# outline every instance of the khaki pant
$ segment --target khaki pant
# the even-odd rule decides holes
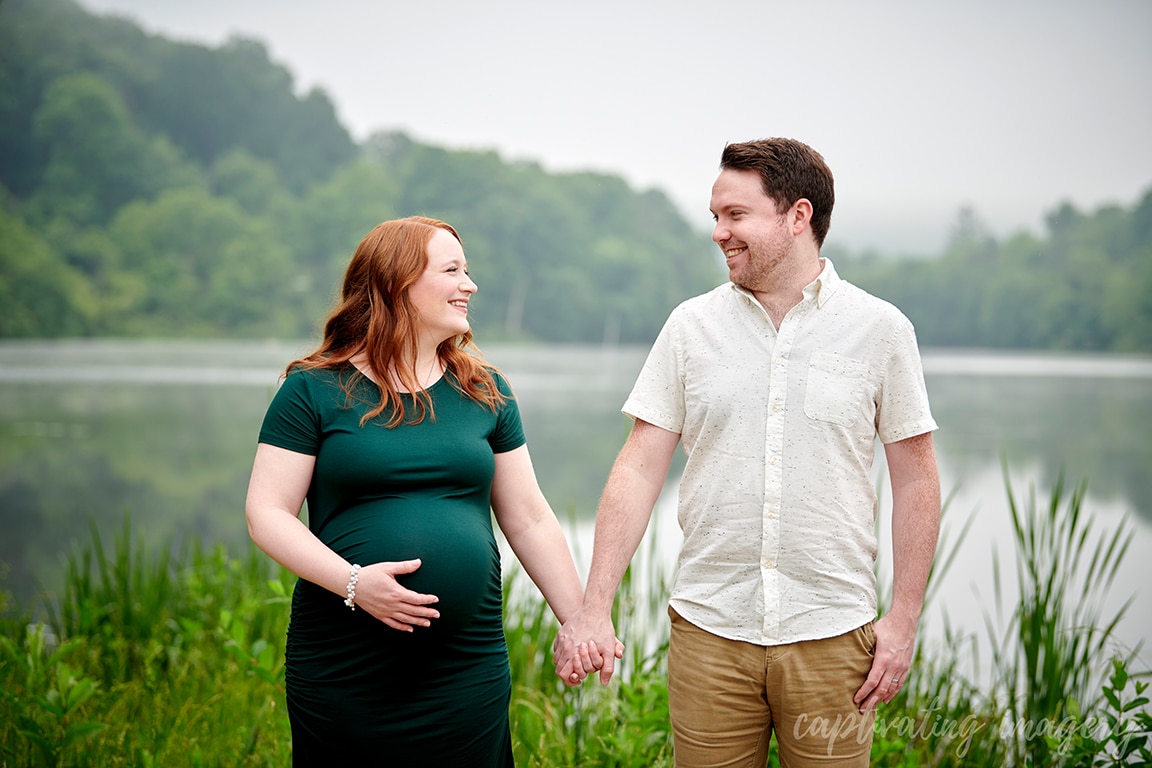
[[[670,608],[671,632],[668,662],[669,696],[676,768],[765,768],[770,740],[774,732],[782,768],[816,767],[866,768],[869,764],[875,713],[861,714],[852,697],[868,677],[876,641],[871,623],[837,637],[775,646],[762,646],[718,637],[691,624]]]

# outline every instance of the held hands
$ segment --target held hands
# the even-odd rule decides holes
[[[355,595],[355,604],[392,628],[400,631],[411,632],[417,627],[429,627],[432,619],[439,618],[439,612],[430,606],[438,602],[438,597],[414,592],[397,583],[396,576],[414,572],[420,568],[421,560],[415,559],[406,561],[377,563],[361,567],[359,572]]]
[[[614,673],[616,660],[623,657],[624,645],[615,635],[611,619],[607,616],[594,619],[584,617],[581,609],[571,616],[560,629],[553,645],[553,656],[557,675],[570,687],[579,685],[592,672],[599,670],[601,683],[606,686]],[[601,649],[613,648],[613,653],[605,653]]]

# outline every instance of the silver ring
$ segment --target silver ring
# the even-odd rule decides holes
[[[897,686],[901,685],[901,681],[897,678],[893,677],[895,678],[892,678],[891,683],[897,685]]]

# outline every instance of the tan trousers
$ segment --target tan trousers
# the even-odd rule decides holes
[[[775,646],[763,646],[721,638],[692,625],[670,608],[671,632],[668,666],[670,715],[673,729],[676,768],[765,768],[770,740],[774,732],[782,768],[825,767],[868,768],[875,714],[862,715],[852,698],[869,673],[876,641],[871,623],[837,637]]]

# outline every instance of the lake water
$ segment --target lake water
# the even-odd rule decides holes
[[[136,536],[148,546],[162,546],[193,536],[243,552],[249,545],[243,513],[244,495],[259,425],[283,364],[305,350],[302,342],[98,341],[0,342],[0,569],[6,571],[1,585],[21,601],[60,589],[65,555],[91,538],[90,520],[109,544],[128,516]],[[1105,607],[1112,611],[1136,595],[1117,637],[1128,647],[1152,637],[1148,597],[1152,573],[1152,359],[1132,357],[962,353],[924,351],[927,384],[939,428],[936,439],[944,491],[952,494],[945,517],[945,549],[969,517],[975,520],[925,614],[925,638],[939,637],[944,616],[968,633],[982,634],[994,606],[993,559],[999,558],[1004,586],[1014,585],[1013,546],[1003,466],[1019,499],[1033,487],[1042,505],[1062,470],[1070,483],[1088,480],[1086,510],[1101,533],[1126,524],[1134,539]],[[529,444],[542,487],[568,528],[582,569],[590,558],[592,521],[599,492],[630,424],[618,411],[646,354],[646,348],[488,347],[485,352],[507,373],[519,397]],[[675,523],[675,480],[682,463],[679,455],[642,552],[661,560],[659,567],[670,574],[680,533]],[[882,464],[875,469],[884,520],[889,518]],[[889,560],[889,549],[881,546],[881,574]]]

